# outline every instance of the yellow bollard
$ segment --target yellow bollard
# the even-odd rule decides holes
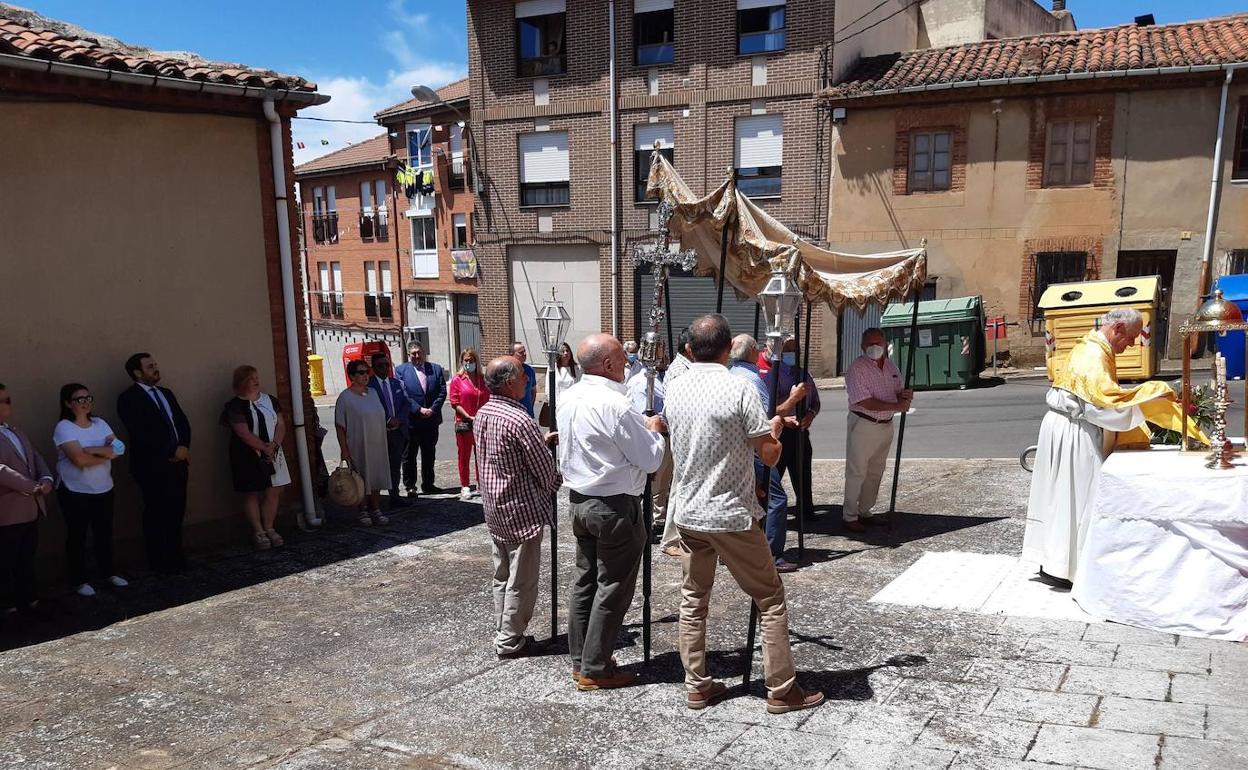
[[[323,356],[312,354],[307,357],[309,373],[309,386],[310,392],[313,397],[325,395],[324,382]]]

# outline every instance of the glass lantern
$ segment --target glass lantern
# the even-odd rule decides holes
[[[545,301],[537,316],[536,320],[546,354],[553,356],[557,354],[561,345],[565,340],[571,324],[571,316],[561,302],[556,299],[556,289],[552,285],[550,298]]]
[[[779,346],[798,310],[803,299],[803,295],[793,278],[789,275],[788,262],[785,256],[776,256],[771,261],[771,273],[766,285],[759,293],[759,299],[766,320],[768,343],[774,355],[778,354]]]

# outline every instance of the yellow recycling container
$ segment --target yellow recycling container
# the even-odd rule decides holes
[[[1160,279],[1156,276],[1051,284],[1042,295],[1039,305],[1044,312],[1047,373],[1051,381],[1058,369],[1064,365],[1075,343],[1089,331],[1097,327],[1099,317],[1114,307],[1130,307],[1139,311],[1143,318],[1143,331],[1137,343],[1116,357],[1117,372],[1120,380],[1144,380],[1155,375],[1157,358],[1155,347],[1152,343],[1160,296]]]
[[[324,382],[323,356],[312,354],[307,356],[309,376],[309,385],[310,393],[313,397],[325,395]]]

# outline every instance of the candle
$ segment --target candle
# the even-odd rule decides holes
[[[1219,384],[1226,382],[1227,375],[1226,360],[1222,354],[1218,353],[1216,357],[1217,375]]]

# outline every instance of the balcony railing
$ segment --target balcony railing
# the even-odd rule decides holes
[[[465,158],[461,156],[452,158],[449,165],[449,183],[451,188],[461,190],[466,188],[466,182],[467,178],[466,174],[467,168]]]
[[[324,245],[338,243],[338,216],[336,212],[313,214],[312,219],[313,238],[315,243]]]
[[[388,214],[384,209],[377,211],[366,211],[361,213],[359,220],[359,228],[361,239],[383,241],[388,239]]]
[[[341,319],[344,317],[343,300],[343,293],[325,292],[318,293],[318,308],[320,317],[328,319]]]
[[[393,302],[392,295],[388,293],[380,294],[365,294],[365,314],[368,319],[372,321],[393,321]]]

